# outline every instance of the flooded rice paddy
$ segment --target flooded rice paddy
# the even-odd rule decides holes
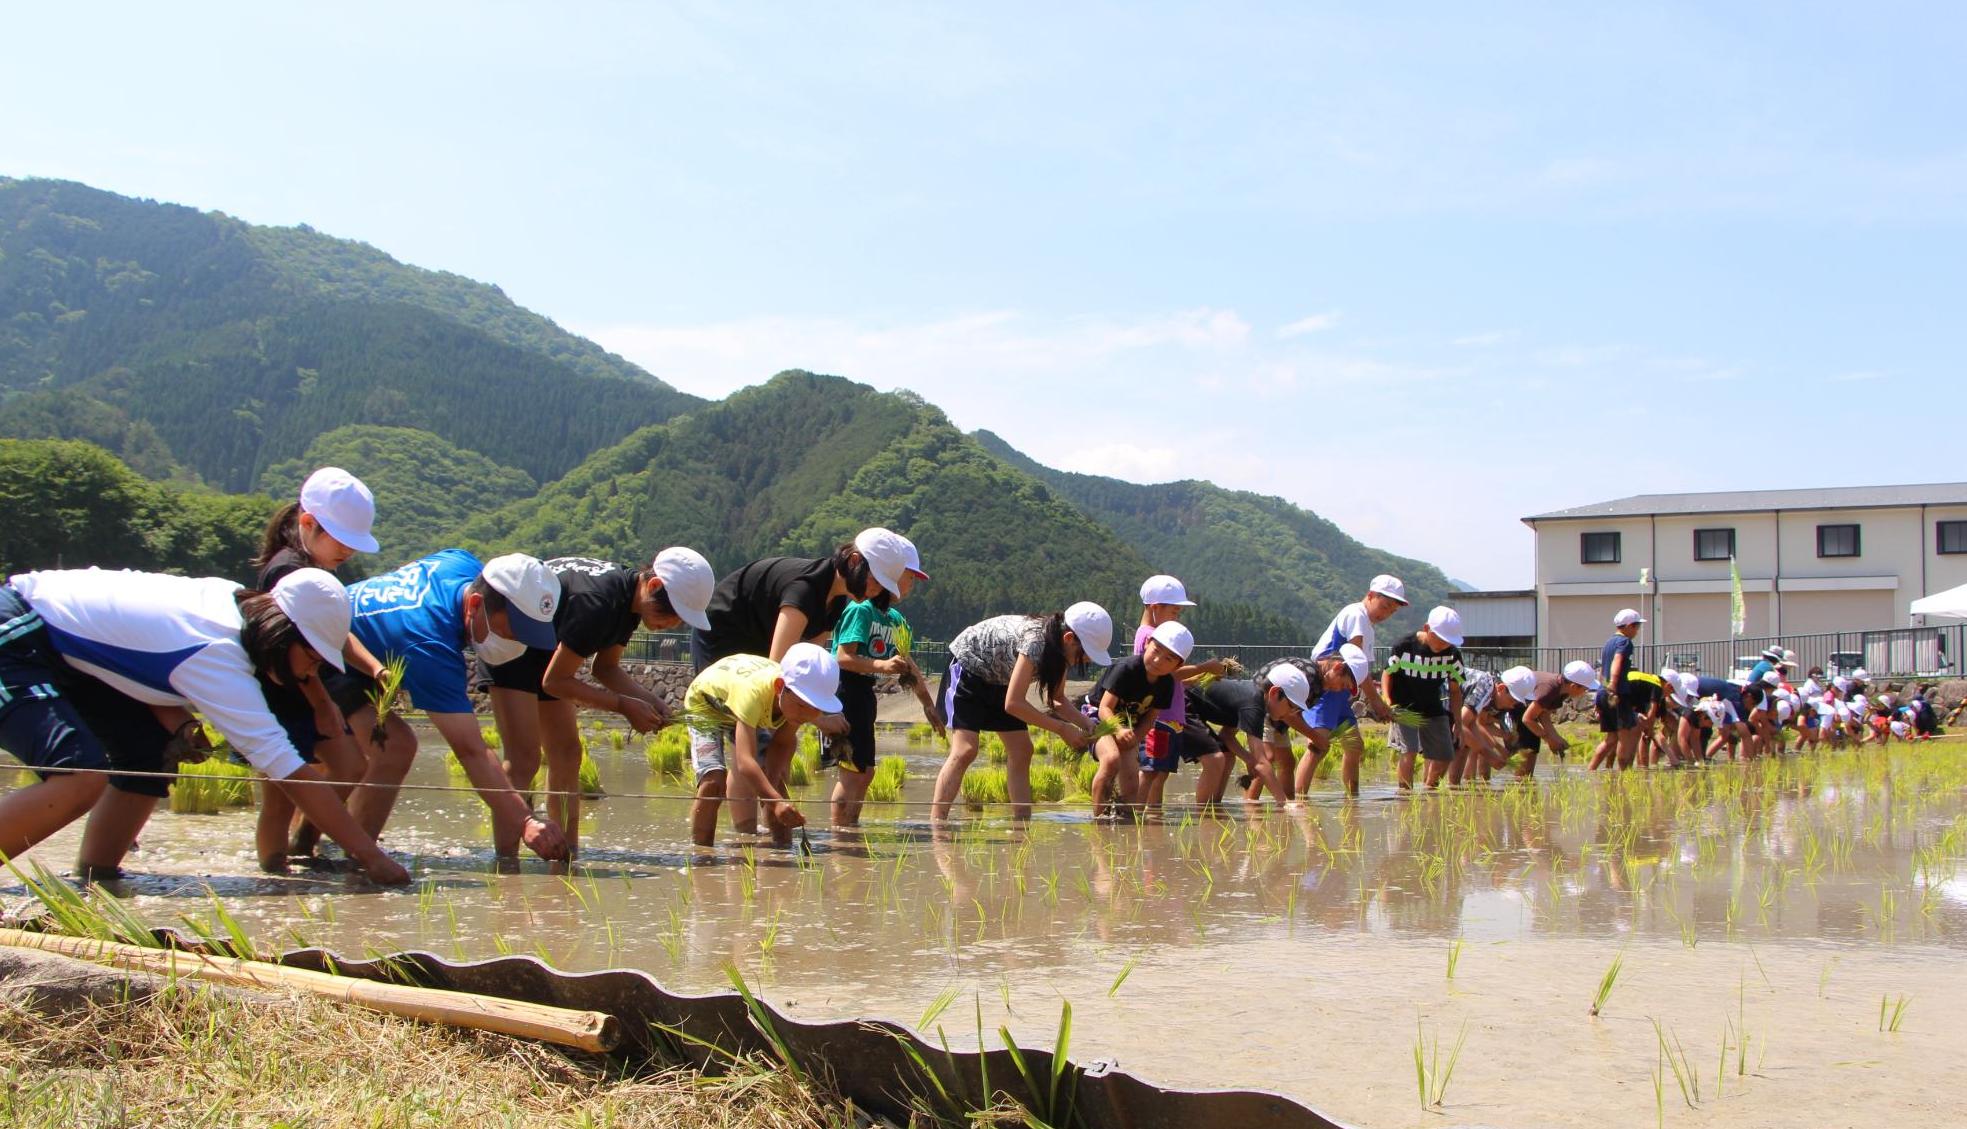
[[[813,1019],[882,1015],[974,1044],[977,1021],[1049,1047],[1063,998],[1073,1004],[1075,1058],[1107,1059],[1168,1085],[1284,1091],[1334,1118],[1357,1125],[1786,1125],[1964,1124],[1955,1065],[1967,1007],[1967,741],[1791,757],[1773,764],[1617,777],[1546,767],[1534,783],[1402,798],[1388,786],[1385,762],[1368,762],[1368,795],[1354,804],[1322,791],[1300,812],[1241,807],[1219,818],[1177,807],[1147,826],[1096,826],[1081,807],[1048,808],[1022,828],[992,811],[934,831],[923,806],[940,753],[894,736],[883,745],[911,760],[902,804],[870,804],[861,833],[827,831],[821,784],[799,791],[813,827],[811,856],[723,835],[710,851],[688,846],[686,788],[649,770],[638,743],[594,742],[606,798],[585,808],[582,864],[564,876],[531,859],[519,875],[492,874],[485,807],[470,793],[406,791],[384,840],[419,876],[411,892],[381,892],[340,877],[264,878],[253,868],[251,812],[156,817],[127,864],[131,904],[159,924],[207,914],[209,889],[246,928],[273,946],[316,944],[356,955],[422,948],[458,960],[527,952],[567,969],[641,968],[678,990],[723,989],[729,964],[791,1013]],[[1438,1108],[1422,1110],[1414,1061],[1416,1040],[1462,1051]],[[428,741],[411,783],[453,785],[440,744]],[[34,852],[49,868],[66,870],[77,843],[74,828]]]

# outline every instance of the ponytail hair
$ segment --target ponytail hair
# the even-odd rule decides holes
[[[1055,612],[1043,617],[1044,645],[1038,664],[1037,679],[1048,697],[1062,696],[1068,664],[1063,636],[1066,630],[1064,612]]]
[[[289,682],[292,676],[287,661],[290,645],[307,643],[298,627],[277,605],[269,593],[241,588],[232,593],[241,618],[240,641],[258,677],[281,683]]]
[[[301,510],[299,501],[292,501],[287,503],[274,512],[264,530],[258,555],[252,562],[255,568],[263,568],[283,550],[290,549],[304,557],[308,556],[301,540],[298,520]]]

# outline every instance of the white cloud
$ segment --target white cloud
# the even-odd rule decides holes
[[[1310,315],[1292,322],[1278,329],[1276,333],[1277,338],[1281,340],[1327,331],[1337,326],[1340,321],[1340,315],[1336,310]]]

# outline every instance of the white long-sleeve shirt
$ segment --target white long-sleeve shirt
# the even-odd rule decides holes
[[[69,664],[144,704],[189,707],[203,715],[253,766],[273,779],[286,779],[305,763],[269,707],[239,635],[242,623],[233,595],[240,585],[220,578],[191,578],[132,571],[90,569],[29,572],[11,577],[11,586],[44,619],[54,647]]]

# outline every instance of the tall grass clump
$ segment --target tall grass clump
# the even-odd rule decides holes
[[[920,722],[910,726],[906,733],[906,739],[909,744],[932,744],[936,739],[935,729],[926,722]]]
[[[669,725],[645,741],[644,754],[651,771],[664,776],[681,777],[688,762],[689,734],[686,728],[680,725]]]
[[[252,769],[215,757],[201,762],[183,764],[180,769],[185,777],[172,782],[170,790],[170,811],[180,814],[214,814],[231,807],[249,806],[252,802],[252,782],[254,775]]]
[[[1008,788],[1006,772],[1002,767],[973,767],[963,776],[962,793],[967,804],[974,808],[980,808],[987,804],[1002,804],[1008,802]]]
[[[897,756],[885,756],[878,760],[866,794],[866,800],[873,802],[891,802],[900,800],[907,775],[907,763],[905,758]]]

